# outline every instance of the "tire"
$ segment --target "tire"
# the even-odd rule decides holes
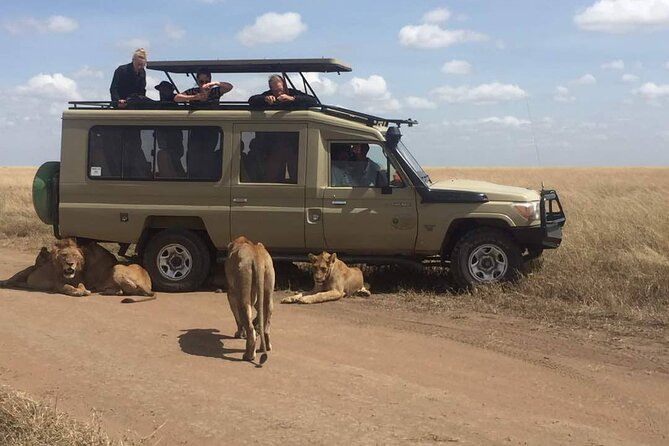
[[[457,241],[450,255],[451,262],[450,273],[456,284],[463,289],[470,289],[476,286],[513,280],[519,277],[523,263],[522,254],[520,248],[510,235],[502,230],[494,228],[476,228],[466,233],[461,239]]]
[[[143,256],[143,265],[151,277],[154,290],[169,292],[183,292],[196,290],[203,284],[209,274],[211,266],[211,257],[208,247],[199,235],[194,231],[182,229],[167,229],[156,234],[147,243]]]

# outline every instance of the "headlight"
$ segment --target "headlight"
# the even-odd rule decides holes
[[[540,209],[539,202],[528,202],[526,203],[517,203],[513,204],[514,210],[530,225],[534,223],[540,222]]]

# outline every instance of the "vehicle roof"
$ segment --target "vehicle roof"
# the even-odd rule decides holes
[[[163,71],[173,73],[193,73],[202,68],[208,69],[213,73],[265,73],[298,72],[352,72],[351,66],[336,59],[330,58],[311,58],[309,59],[250,59],[228,60],[198,60],[176,61],[148,61],[147,65],[148,69]]]
[[[127,123],[135,120],[139,126],[144,121],[166,121],[177,122],[187,125],[191,125],[198,121],[234,121],[239,123],[248,122],[254,122],[266,124],[271,124],[308,121],[323,124],[346,128],[357,131],[378,135],[384,135],[387,127],[383,125],[368,125],[363,122],[354,121],[338,115],[327,114],[317,110],[296,110],[288,113],[280,110],[251,111],[247,110],[117,110],[113,109],[101,110],[79,109],[70,109],[63,112],[63,120],[90,120],[97,121],[95,125],[103,125],[107,122],[120,121]]]

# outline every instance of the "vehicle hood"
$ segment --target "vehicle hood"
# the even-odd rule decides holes
[[[473,180],[453,179],[436,182],[430,185],[430,189],[435,190],[445,190],[469,192],[481,193],[486,195],[490,201],[536,201],[540,200],[540,196],[538,192],[530,189],[520,187],[501,185],[489,182]]]

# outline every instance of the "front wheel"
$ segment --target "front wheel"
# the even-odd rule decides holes
[[[154,289],[159,291],[176,292],[192,291],[198,289],[207,278],[211,267],[211,258],[209,250],[200,236],[193,231],[182,229],[167,229],[156,234],[148,243],[144,251],[143,264],[151,277]]]
[[[495,228],[477,228],[470,231],[457,241],[450,256],[451,262],[450,272],[452,277],[459,287],[468,289],[474,286],[512,280],[518,277],[523,264],[521,251],[517,243],[505,231]]]

